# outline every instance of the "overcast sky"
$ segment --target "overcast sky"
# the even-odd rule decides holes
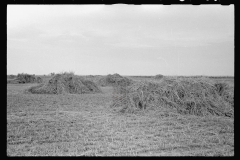
[[[193,6],[191,5],[130,5],[119,4],[115,5],[7,5],[7,74],[17,74],[22,72],[32,74],[48,74],[52,72],[72,71],[76,74],[85,75],[103,75],[117,73],[123,75],[154,75],[158,74],[169,75],[211,75],[215,76],[220,75],[234,75],[234,6],[208,5]]]

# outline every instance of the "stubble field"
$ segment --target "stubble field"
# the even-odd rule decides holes
[[[163,108],[148,109],[144,111],[135,113],[120,113],[111,108],[113,93],[113,87],[101,87],[104,93],[90,94],[67,94],[63,95],[31,94],[24,93],[24,90],[37,84],[7,84],[7,155],[10,156],[106,156],[234,156],[234,118],[220,117],[221,116],[202,117],[191,115],[182,115],[176,112]],[[227,83],[233,83],[231,79]]]

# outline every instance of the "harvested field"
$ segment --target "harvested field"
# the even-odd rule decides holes
[[[30,88],[25,92],[27,92],[35,94],[59,94],[70,93],[75,94],[94,93],[100,93],[101,91],[95,83],[89,80],[86,80],[80,77],[72,75],[64,74],[57,74],[48,81],[37,86],[34,86]]]
[[[190,114],[180,114],[178,110],[167,106],[149,107],[149,105],[155,103],[147,103],[145,110],[140,110],[137,112],[119,112],[118,107],[112,107],[113,97],[122,96],[122,94],[115,94],[114,90],[112,86],[100,87],[102,93],[90,94],[25,94],[25,90],[37,84],[7,84],[7,148],[6,152],[8,156],[234,156],[234,117],[219,116],[215,115],[211,116],[198,116]],[[210,89],[206,88],[204,92],[208,93],[214,85],[206,80],[207,85],[200,80],[195,82],[197,88],[191,88],[191,81],[183,80],[176,81],[172,78],[164,82],[167,89],[181,89],[181,86],[190,87],[185,89],[192,91],[203,86],[211,86]],[[155,85],[160,85],[149,80],[141,85],[135,82],[133,86],[140,86],[143,91],[153,90]],[[216,96],[225,95],[225,86],[217,85],[219,93],[216,91]],[[174,93],[169,92],[169,100],[174,100]],[[190,98],[187,93],[184,98]],[[193,96],[191,100],[195,100]],[[131,89],[136,91],[136,88]]]

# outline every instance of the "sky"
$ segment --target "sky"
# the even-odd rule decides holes
[[[13,74],[24,73],[40,75],[52,73],[66,72],[70,71],[80,75],[104,75],[117,73],[121,75],[154,75],[158,74],[167,75],[183,75],[234,76],[234,6],[210,5],[201,5],[197,6],[189,5],[136,5],[117,4],[113,5],[7,5],[7,74]]]

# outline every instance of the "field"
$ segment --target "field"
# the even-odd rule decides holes
[[[135,113],[123,113],[115,111],[111,106],[114,93],[111,86],[101,87],[103,93],[91,94],[67,94],[63,95],[31,94],[25,94],[24,90],[37,84],[29,84],[7,84],[7,155],[10,156],[234,156],[234,118],[216,116],[206,117],[202,117],[191,115],[182,115],[167,108],[157,108]],[[215,81],[224,81],[234,86],[234,78],[211,78]],[[141,77],[134,77],[140,82]],[[44,81],[50,79],[48,76],[45,80],[43,76]],[[146,80],[150,78],[142,78]]]

